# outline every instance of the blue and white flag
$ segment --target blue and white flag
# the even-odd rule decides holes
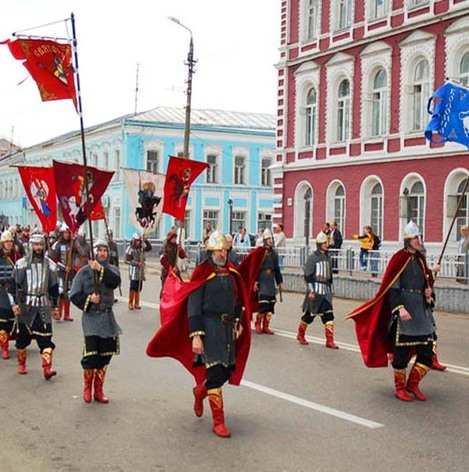
[[[451,81],[447,81],[443,86],[436,90],[430,98],[428,104],[428,112],[432,117],[426,128],[425,133],[426,139],[432,142],[443,143],[449,141],[457,142],[469,148],[469,88]]]

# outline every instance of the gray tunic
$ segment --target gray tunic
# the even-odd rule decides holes
[[[284,282],[283,280],[279,265],[278,254],[273,250],[266,250],[266,255],[258,275],[257,282],[259,285],[259,300],[263,294],[263,296],[274,297],[276,296],[276,286]]]
[[[431,306],[426,302],[424,292],[426,287],[426,283],[423,266],[417,256],[413,256],[400,276],[393,285],[390,290],[390,296],[391,308],[394,313],[400,306],[404,306],[413,318],[408,321],[402,321],[398,316],[399,329],[399,333],[409,336],[423,336],[433,334],[435,329]]]
[[[97,336],[103,338],[107,338],[116,336],[122,332],[116,320],[112,309],[114,302],[114,289],[118,287],[121,282],[119,269],[107,262],[100,263],[103,267],[97,278],[97,291],[100,295],[101,300],[98,306],[88,300],[95,291],[93,271],[89,265],[84,266],[77,274],[73,281],[70,293],[70,299],[74,305],[83,310],[82,323],[83,333],[85,337],[90,336]]]

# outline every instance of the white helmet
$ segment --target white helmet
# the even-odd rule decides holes
[[[317,244],[319,244],[328,243],[329,241],[328,236],[322,231],[320,231],[317,235],[315,240]]]
[[[227,249],[228,245],[224,234],[217,230],[213,232],[212,232],[206,244],[206,249],[209,250],[220,250]]]
[[[269,228],[265,228],[267,229],[264,229],[262,238],[264,239],[262,240],[265,240],[273,237],[271,232]]]
[[[419,229],[417,225],[411,220],[405,227],[404,230],[404,240],[412,239],[415,237],[421,236],[420,230]]]
[[[14,241],[13,240],[13,236],[10,231],[6,230],[1,234],[0,242]]]

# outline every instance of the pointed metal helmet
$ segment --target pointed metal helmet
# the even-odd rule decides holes
[[[221,250],[226,249],[228,248],[228,244],[224,235],[224,234],[217,230],[210,235],[210,236],[207,242],[206,249],[209,250]]]
[[[272,234],[271,230],[269,228],[265,228],[267,229],[264,229],[263,234],[263,240],[265,240],[273,237]]]
[[[317,235],[315,240],[317,244],[329,243],[328,237],[323,231],[320,231]]]
[[[13,241],[13,237],[10,231],[7,230],[2,233],[1,234],[0,242],[2,242]]]
[[[101,239],[99,239],[94,242],[93,247],[94,254],[97,255],[98,250],[100,247],[104,247],[109,250],[109,246],[107,242]]]
[[[404,230],[404,239],[411,239],[418,236],[422,236],[421,235],[420,231],[417,225],[411,220],[405,227]]]
[[[65,222],[63,223],[62,224],[60,228],[61,233],[62,232],[66,231],[70,231],[70,230],[67,224]]]
[[[36,244],[40,244],[44,246],[45,244],[45,240],[43,235],[39,233],[35,233],[30,237],[29,242],[31,245]]]

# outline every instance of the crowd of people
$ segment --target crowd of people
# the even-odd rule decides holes
[[[226,381],[239,386],[249,353],[252,320],[255,333],[273,335],[272,322],[277,301],[282,301],[282,261],[277,249],[285,247],[286,239],[282,225],[264,229],[253,245],[251,240],[244,255],[244,239],[250,239],[242,226],[234,235],[226,235],[206,225],[198,262],[188,281],[182,278],[178,262],[187,258],[180,233],[175,227],[167,234],[161,253],[160,328],[147,346],[147,354],[153,357],[171,356],[181,361],[194,377],[194,413],[199,417],[203,415],[204,401],[207,397],[213,419],[212,431],[219,437],[229,437],[231,433],[225,425],[222,388]],[[94,399],[101,404],[109,401],[103,391],[105,376],[112,357],[119,353],[119,338],[121,331],[114,314],[115,292],[121,285],[118,251],[110,230],[105,240],[96,240],[92,249],[84,234],[73,234],[64,223],[46,237],[38,231],[4,229],[0,238],[0,343],[3,359],[10,359],[9,342],[15,341],[18,374],[27,374],[27,349],[35,339],[41,353],[43,376],[48,381],[57,374],[52,365],[55,346],[53,339],[53,320],[74,321],[69,312],[71,303],[81,310],[84,347],[81,362],[83,370],[83,401],[89,403]],[[357,323],[357,336],[365,364],[370,367],[384,367],[391,363],[394,371],[395,396],[402,401],[427,400],[419,384],[430,369],[444,370],[436,354],[436,326],[433,314],[434,301],[433,280],[440,266],[427,267],[419,228],[411,222],[404,230],[403,246],[389,262],[376,296],[347,316]],[[305,295],[296,339],[302,345],[307,345],[306,330],[317,316],[324,326],[325,346],[335,351],[332,282],[338,268],[329,250],[342,248],[342,236],[336,224],[325,224],[315,239],[315,248],[308,256],[304,267]],[[146,236],[135,233],[125,251],[124,260],[129,270],[128,310],[140,310],[140,296],[145,278],[145,258],[152,247]],[[366,226],[358,239],[369,248],[380,239]],[[408,364],[414,356],[415,361],[407,376]]]

